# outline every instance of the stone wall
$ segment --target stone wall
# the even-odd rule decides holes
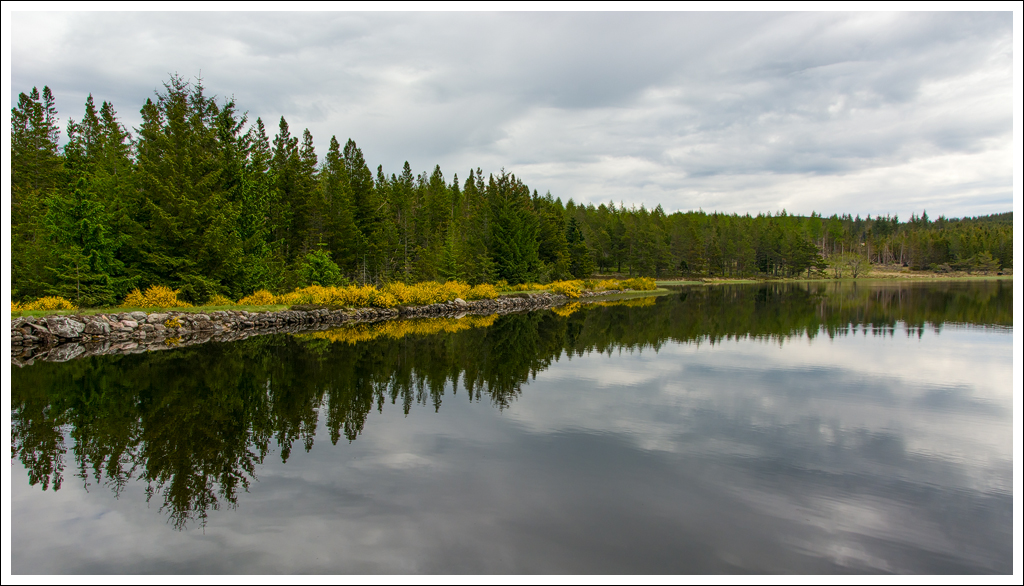
[[[23,367],[37,360],[61,361],[101,354],[121,354],[160,350],[214,341],[235,341],[256,335],[318,331],[352,323],[366,323],[392,319],[442,317],[454,317],[526,311],[557,306],[569,300],[561,295],[523,293],[490,300],[466,301],[459,299],[449,302],[414,307],[344,309],[310,308],[294,307],[289,310],[272,312],[216,311],[208,313],[174,312],[147,313],[142,311],[106,314],[14,318],[11,323],[11,363]],[[609,293],[584,292],[583,298]]]

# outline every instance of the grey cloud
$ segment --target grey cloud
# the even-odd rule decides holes
[[[480,166],[491,172],[505,166],[537,189],[579,201],[663,204],[669,210],[697,208],[751,212],[751,194],[734,190],[743,175],[755,176],[762,186],[756,205],[795,212],[910,213],[932,194],[937,214],[964,215],[1009,209],[1012,178],[1007,158],[1012,122],[1011,13],[95,13],[68,15],[11,13],[26,25],[13,28],[12,94],[50,83],[63,117],[79,117],[86,94],[112,101],[129,127],[138,123],[138,108],[171,73],[202,75],[209,93],[235,97],[239,107],[273,127],[282,114],[296,130],[308,126],[322,155],[331,135],[357,140],[371,165],[396,173],[407,159],[418,173],[440,163],[447,176]],[[947,155],[977,155],[958,162],[961,180],[942,180],[918,172],[914,166]],[[876,175],[882,170],[892,183],[920,186],[881,196]],[[799,180],[822,195],[813,200],[792,192]],[[982,197],[969,184],[984,177],[993,183]],[[1003,160],[1001,172],[977,168]],[[47,26],[53,38],[39,34]]]

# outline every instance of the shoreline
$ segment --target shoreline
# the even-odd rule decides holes
[[[657,286],[706,285],[731,284],[788,283],[850,283],[873,282],[920,282],[949,281],[1013,280],[1013,274],[993,275],[954,275],[935,273],[907,274],[879,273],[872,273],[868,275],[855,278],[847,277],[840,278],[822,277],[818,278],[794,277],[762,278],[734,278],[710,277],[690,280],[686,279],[672,280],[656,280]]]
[[[261,335],[320,331],[350,324],[371,323],[400,319],[433,318],[459,318],[469,315],[505,314],[551,308],[568,302],[623,293],[618,291],[582,292],[578,300],[551,293],[530,294],[522,293],[475,301],[457,300],[421,306],[402,306],[394,308],[370,308],[342,309],[314,308],[259,312],[219,310],[209,312],[177,311],[102,313],[86,315],[51,315],[43,317],[28,316],[13,318],[11,322],[11,363],[20,367],[31,365],[36,361],[60,362],[97,355],[138,353],[184,347],[214,341],[230,342]]]

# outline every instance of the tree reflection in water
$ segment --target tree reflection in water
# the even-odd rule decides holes
[[[752,337],[786,342],[792,338],[847,335],[858,327],[875,335],[915,334],[950,323],[1012,328],[1012,282],[1006,281],[874,285],[823,283],[688,287],[662,297],[566,306],[554,310],[511,315],[381,323],[307,334],[257,337],[234,343],[213,343],[171,351],[123,356],[96,356],[66,363],[40,363],[12,372],[12,452],[28,470],[29,484],[60,490],[69,446],[80,478],[87,488],[96,482],[119,494],[133,477],[146,482],[148,499],[158,495],[172,525],[181,530],[194,520],[204,525],[208,510],[236,506],[240,489],[245,491],[274,444],[285,462],[298,441],[306,451],[311,450],[322,409],[332,442],[357,439],[371,410],[400,403],[407,415],[415,402],[439,410],[447,387],[457,395],[461,387],[471,401],[487,401],[500,409],[510,407],[530,378],[562,356],[660,347],[666,343],[717,343],[729,339]]]

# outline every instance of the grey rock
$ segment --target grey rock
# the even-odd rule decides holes
[[[138,327],[138,322],[133,320],[127,319],[129,320],[124,320],[120,322],[120,329],[126,329],[133,330]]]
[[[27,331],[36,331],[44,333],[49,335],[50,331],[47,328],[41,325],[37,324],[33,322],[29,322],[27,325],[31,328]],[[23,328],[23,332],[27,333]]]
[[[98,320],[94,320],[87,323],[85,326],[84,332],[91,335],[106,335],[110,333],[110,324],[105,321]]]
[[[153,313],[146,318],[146,322],[150,324],[161,324],[166,321],[170,316],[166,313]]]
[[[144,321],[147,319],[147,313],[140,311],[136,311],[128,314],[131,318],[133,320],[137,322]]]
[[[79,338],[84,331],[85,327],[83,323],[61,316],[45,318],[50,333],[54,334],[63,338]]]

